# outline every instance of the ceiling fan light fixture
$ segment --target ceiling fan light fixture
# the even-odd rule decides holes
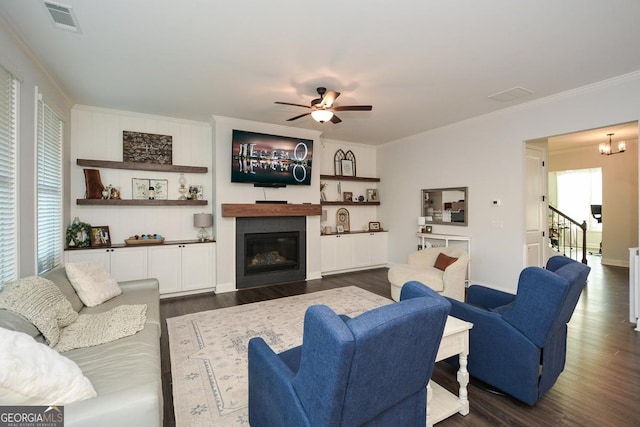
[[[331,120],[333,116],[334,115],[332,111],[327,110],[323,109],[319,109],[311,112],[311,115],[313,119],[320,123],[324,123]]]

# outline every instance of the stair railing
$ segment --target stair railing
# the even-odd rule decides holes
[[[579,249],[578,240],[581,236],[582,245],[581,246],[582,258],[581,262],[587,265],[586,231],[587,227],[586,220],[581,223],[571,218],[551,205],[549,205],[549,240],[551,248],[561,254],[568,257],[579,261]]]

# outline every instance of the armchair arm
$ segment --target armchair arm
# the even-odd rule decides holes
[[[467,302],[470,304],[487,309],[493,308],[505,305],[515,300],[515,295],[504,292],[479,285],[472,285],[467,290]]]
[[[419,282],[415,281],[411,281],[404,284],[401,290],[400,301],[415,298],[422,297],[443,298],[438,293],[427,286]]]
[[[292,425],[309,426],[310,424],[291,384],[294,374],[271,348],[259,337],[250,339],[248,349],[249,399],[249,418],[252,426]]]

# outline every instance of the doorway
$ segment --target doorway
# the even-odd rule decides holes
[[[639,161],[638,148],[638,121],[543,138],[526,142],[526,148],[535,147],[544,150],[546,158],[546,171],[539,172],[544,174],[567,170],[601,168],[602,172],[602,265],[628,266],[628,248],[638,246],[638,165]],[[609,141],[609,133],[613,134],[613,147],[615,152],[619,141],[625,141],[627,149],[623,152],[610,155],[600,154],[599,144]],[[549,181],[545,177],[543,194],[545,202],[541,198],[537,207],[546,214],[549,196],[552,190]],[[544,261],[552,254],[547,230],[544,240]],[[589,219],[585,218],[574,218],[580,221]]]

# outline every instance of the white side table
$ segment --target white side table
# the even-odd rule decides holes
[[[457,380],[459,384],[459,391],[457,396],[451,393],[433,381],[429,382],[427,388],[427,427],[431,426],[459,412],[463,416],[469,414],[469,404],[467,388],[469,381],[469,374],[467,370],[467,360],[469,352],[469,330],[473,327],[471,323],[449,316],[446,322],[442,339],[435,361],[437,362],[458,354],[459,358],[459,369],[457,373]]]

